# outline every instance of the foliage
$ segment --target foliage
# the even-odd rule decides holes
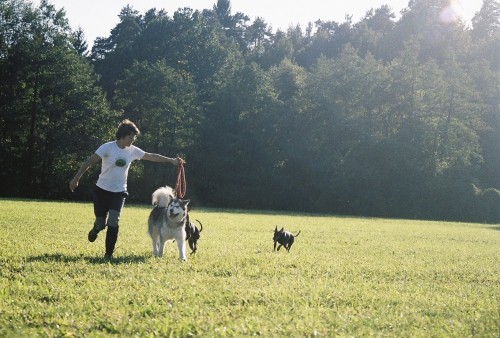
[[[498,285],[500,281],[498,267],[500,238],[497,227],[474,224],[337,217],[324,215],[249,212],[214,209],[192,210],[192,219],[199,219],[204,225],[197,253],[184,263],[179,261],[175,243],[167,244],[165,257],[159,259],[152,257],[150,240],[145,232],[149,206],[125,206],[115,260],[103,261],[104,237],[89,245],[86,238],[93,219],[91,204],[46,202],[19,200],[0,200],[0,336],[18,337],[33,336],[246,336],[363,336],[380,335],[393,337],[464,336],[495,336],[498,331]],[[277,225],[295,233],[301,231],[289,253],[282,250],[273,253],[272,231]]]
[[[0,95],[1,161],[6,164],[1,176],[5,196],[67,197],[66,182],[82,160],[112,136],[113,129],[122,118],[132,118],[143,131],[137,143],[146,151],[187,158],[188,192],[194,202],[206,206],[336,212],[346,214],[431,219],[500,221],[494,208],[479,216],[471,206],[483,205],[484,199],[475,190],[500,189],[500,158],[497,145],[500,140],[499,93],[499,2],[486,0],[468,28],[462,21],[447,15],[448,0],[411,0],[398,19],[387,5],[370,9],[358,23],[347,16],[344,22],[318,20],[303,30],[298,26],[274,33],[261,17],[252,21],[243,12],[232,13],[230,0],[218,0],[213,7],[199,12],[186,7],[169,15],[163,10],[151,9],[142,14],[129,5],[120,10],[119,21],[108,37],[97,38],[88,57],[83,31],[72,32],[63,13],[44,1],[37,9],[24,0],[11,0],[0,3]],[[129,184],[132,200],[144,202],[158,185],[172,184],[174,172],[150,163],[132,166]],[[89,198],[95,174],[84,177],[80,198]]]
[[[123,80],[118,82],[114,101],[116,106],[122,107],[126,111],[126,115],[134,121],[140,121],[140,130],[144,135],[137,145],[144,149],[148,149],[152,152],[164,154],[185,154],[188,148],[193,146],[197,138],[196,134],[199,124],[199,108],[195,105],[196,95],[195,89],[189,74],[178,71],[170,67],[162,60],[151,65],[146,61],[141,63],[135,62],[132,67],[126,70]],[[144,172],[135,183],[143,187],[143,191],[147,192],[155,190],[158,186],[165,185],[165,170],[161,169],[156,165],[146,167]],[[152,193],[148,193],[142,198],[148,198]]]
[[[20,1],[2,2],[4,40],[2,44],[2,57],[0,61],[1,112],[0,127],[2,133],[0,154],[2,163],[10,163],[3,168],[0,182],[4,194],[14,195],[56,197],[60,198],[66,194],[66,185],[61,182],[68,182],[74,167],[88,155],[88,149],[98,146],[100,138],[109,136],[109,123],[115,119],[101,90],[97,85],[97,78],[91,66],[74,48],[70,42],[73,38],[63,12],[57,10],[45,1],[41,1],[40,8],[32,8]]]

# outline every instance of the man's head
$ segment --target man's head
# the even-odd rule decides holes
[[[129,136],[133,137],[139,135],[140,131],[134,123],[127,119],[124,119],[119,125],[116,134],[116,139],[119,140]]]

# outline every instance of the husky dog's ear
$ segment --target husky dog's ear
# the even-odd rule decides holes
[[[274,232],[278,232],[277,227],[276,225]]]
[[[190,202],[190,199],[186,199],[188,200],[180,200],[182,204],[186,207]]]
[[[283,232],[284,231],[284,227],[283,226],[279,232]]]

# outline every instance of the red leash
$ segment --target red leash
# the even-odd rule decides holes
[[[184,198],[184,197],[186,193],[186,185],[187,187],[185,175],[184,164],[183,160],[181,158],[177,158],[179,162],[178,168],[178,172],[176,186],[175,191],[176,189],[177,197],[180,198]]]

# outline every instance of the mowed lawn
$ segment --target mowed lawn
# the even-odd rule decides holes
[[[122,215],[121,228],[113,262],[102,260],[104,252],[104,232],[92,244],[86,240],[93,221],[92,204],[1,199],[0,207],[0,337],[103,337],[107,336],[124,337],[225,337],[253,336],[280,337],[390,336],[400,337],[500,337],[500,227],[496,225],[345,217],[193,208],[191,218],[200,220],[204,225],[197,254],[189,256],[188,262],[179,262],[176,244],[168,243],[164,258],[154,258],[146,224],[150,206],[126,205]],[[272,236],[275,225],[294,232],[301,231],[290,251],[273,252]]]

